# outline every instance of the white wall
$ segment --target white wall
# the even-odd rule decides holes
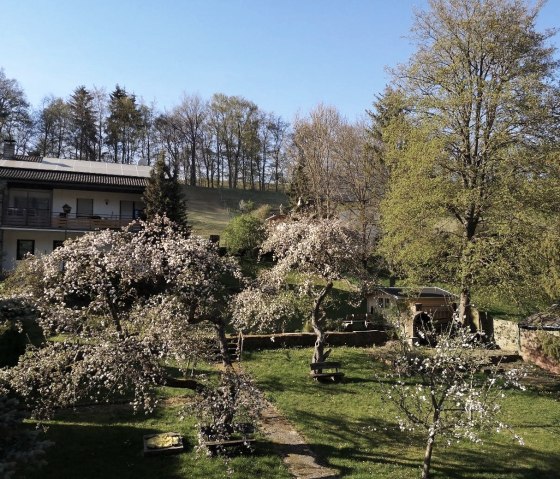
[[[58,240],[64,240],[67,238],[72,238],[80,235],[82,233],[68,232],[66,235],[64,231],[57,232],[33,230],[3,230],[3,244],[2,269],[8,271],[13,270],[17,264],[16,258],[17,250],[17,240],[35,240],[35,255],[47,254],[53,251],[53,241]]]
[[[93,215],[100,216],[118,216],[120,213],[120,201],[133,201],[141,204],[141,195],[132,193],[104,192],[81,190],[53,189],[52,210],[54,214],[62,212],[62,206],[66,204],[72,207],[71,215],[76,214],[77,204],[77,198],[89,199],[93,199]]]

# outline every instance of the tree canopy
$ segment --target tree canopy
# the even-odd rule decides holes
[[[558,119],[554,114],[559,98],[555,81],[558,63],[553,57],[554,49],[546,44],[553,32],[538,33],[534,25],[540,6],[531,9],[525,2],[516,0],[430,0],[428,9],[417,12],[412,33],[418,49],[408,62],[392,71],[407,114],[395,116],[384,128],[386,157],[391,174],[388,192],[382,208],[384,236],[381,249],[407,277],[419,281],[447,281],[461,289],[460,316],[467,316],[472,288],[479,285],[495,288],[515,298],[518,287],[544,273],[548,267],[535,247],[541,237],[550,235],[559,225],[558,173],[557,169],[558,145],[550,141],[558,127]]]
[[[234,260],[219,256],[216,247],[205,239],[183,236],[169,220],[156,218],[154,222],[143,224],[141,230],[135,233],[124,230],[93,232],[67,242],[48,255],[29,259],[24,288],[41,313],[40,324],[46,336],[60,333],[61,340],[27,352],[16,367],[4,372],[4,378],[32,410],[36,418],[50,417],[56,407],[70,406],[81,400],[98,401],[111,400],[114,396],[133,394],[132,402],[136,408],[150,409],[153,405],[155,386],[161,382],[162,372],[159,361],[167,359],[183,360],[207,354],[208,337],[214,334],[214,347],[219,342],[221,352],[227,349],[224,338],[226,306],[223,299],[229,294],[226,278],[240,276]]]
[[[325,360],[329,353],[324,351],[325,345],[326,313],[324,309],[325,301],[333,290],[335,280],[359,279],[362,275],[361,249],[356,234],[338,221],[331,219],[318,219],[300,218],[271,226],[268,236],[261,246],[261,253],[272,253],[277,262],[271,269],[263,271],[255,284],[247,288],[236,297],[233,305],[234,323],[237,329],[241,330],[269,328],[281,321],[305,313],[317,337],[312,362],[320,362]],[[295,275],[297,283],[293,289],[288,285],[290,275]]]
[[[173,171],[170,166],[166,163],[164,154],[162,153],[156,162],[151,172],[149,181],[143,195],[145,206],[144,212],[147,219],[152,220],[156,217],[166,217],[179,226],[182,231],[186,233],[190,232],[190,227],[188,223],[188,217],[186,201],[183,190],[183,187],[179,181],[177,170]]]

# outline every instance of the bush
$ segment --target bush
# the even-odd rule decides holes
[[[540,348],[544,355],[557,362],[560,362],[560,337],[547,333],[541,330],[538,334],[539,349]]]
[[[26,344],[26,339],[29,321],[25,321],[36,314],[33,307],[24,299],[16,297],[0,298],[0,367],[16,365],[20,355],[24,353]]]
[[[15,322],[11,321],[0,323],[0,367],[16,365],[21,354],[25,353],[25,345],[26,343],[24,334],[20,331],[18,329]]]
[[[255,253],[254,252],[263,241],[265,234],[262,220],[251,214],[241,214],[231,220],[222,235],[224,241],[228,250],[232,254],[237,254],[242,255]]]

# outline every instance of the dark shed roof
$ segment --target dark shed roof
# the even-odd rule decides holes
[[[554,330],[556,331],[560,330],[560,304],[556,304],[544,311],[536,313],[530,316],[525,320],[519,323],[519,327],[525,329],[531,329]]]
[[[110,163],[67,159],[16,156],[12,159],[0,159],[0,179],[28,187],[38,186],[104,190],[112,189],[140,192],[147,186],[151,169],[147,166]]]
[[[388,294],[393,296],[397,299],[416,298],[456,298],[456,295],[438,287],[419,287],[415,288],[411,287],[384,287],[376,289],[376,291]]]

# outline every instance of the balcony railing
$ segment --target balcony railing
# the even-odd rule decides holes
[[[45,228],[67,230],[83,230],[114,229],[129,225],[133,220],[132,216],[116,215],[95,215],[85,216],[72,213],[56,212],[51,213],[51,210],[24,208],[7,208],[3,211],[2,218],[2,225],[7,226],[26,228]]]

